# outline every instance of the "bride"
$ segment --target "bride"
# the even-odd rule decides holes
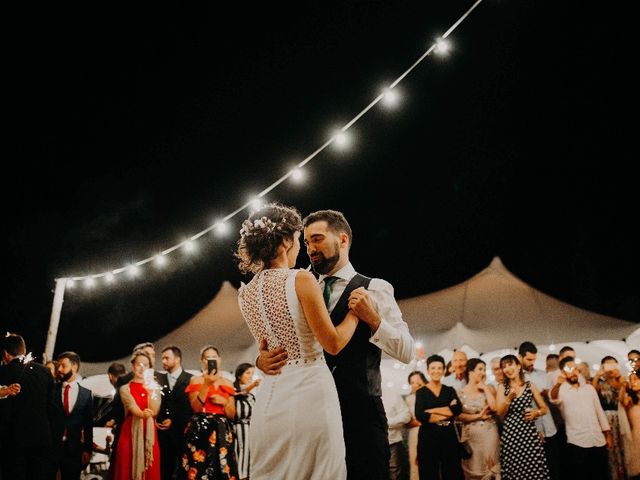
[[[299,213],[293,208],[275,204],[270,204],[251,214],[243,224],[236,254],[241,272],[254,274],[253,279],[239,290],[240,309],[256,341],[266,340],[269,348],[282,347],[288,352],[288,361],[280,375],[270,375],[265,378],[255,404],[250,427],[250,471],[252,480],[269,479],[346,479],[345,452],[341,415],[335,383],[324,359],[323,349],[334,356],[349,342],[359,321],[351,311],[338,326],[332,324],[319,286],[314,276],[309,271],[292,269],[299,253],[302,222]]]

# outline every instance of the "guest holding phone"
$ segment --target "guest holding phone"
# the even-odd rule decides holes
[[[218,349],[208,344],[200,350],[202,375],[192,377],[185,391],[188,395],[194,413],[185,430],[185,446],[178,474],[178,479],[198,480],[203,479],[227,480],[238,478],[236,458],[234,451],[234,434],[232,421],[235,415],[235,390],[233,384],[220,374],[221,360]]]

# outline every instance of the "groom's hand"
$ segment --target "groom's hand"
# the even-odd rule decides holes
[[[359,287],[350,293],[348,305],[350,310],[363,322],[370,326],[372,332],[376,332],[381,322],[381,320],[367,291],[364,287]]]
[[[259,348],[259,355],[256,360],[256,367],[266,374],[271,375],[276,375],[281,373],[281,368],[286,364],[288,357],[286,350],[282,347],[278,347],[272,350],[268,350],[267,340],[263,339],[260,343]]]

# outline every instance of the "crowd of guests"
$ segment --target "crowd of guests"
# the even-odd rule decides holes
[[[605,356],[593,377],[588,364],[576,363],[576,353],[569,345],[546,357],[546,371],[536,369],[537,349],[532,342],[523,342],[516,353],[493,359],[488,366],[479,358],[468,359],[463,351],[456,351],[449,365],[438,354],[426,358],[426,374],[417,370],[407,376],[412,393],[404,397],[406,422],[394,426],[389,416],[390,438],[401,436],[407,440],[395,444],[405,449],[409,461],[394,464],[392,452],[391,479],[476,479],[480,480],[586,479],[620,480],[640,478],[640,351],[629,351],[627,365],[621,366],[613,356]],[[386,400],[384,409],[398,413],[399,409]],[[382,399],[398,397],[391,391]]]
[[[627,365],[622,367],[614,357],[606,356],[593,376],[588,364],[576,363],[576,353],[570,346],[546,357],[546,371],[536,369],[537,349],[532,342],[523,342],[515,354],[492,359],[489,365],[479,358],[468,359],[463,351],[455,351],[449,364],[438,354],[426,358],[426,371],[412,371],[408,377],[411,393],[405,396],[385,388],[382,399],[389,426],[390,479],[483,479],[559,479],[586,478],[619,480],[640,478],[640,351],[629,351]],[[249,479],[249,425],[259,379],[254,380],[254,365],[247,363],[237,365],[234,382],[222,375],[222,359],[217,348],[208,344],[200,350],[201,374],[194,375],[182,369],[182,352],[177,346],[166,346],[161,353],[162,371],[154,370],[156,353],[152,342],[134,346],[129,367],[114,362],[107,373],[116,395],[101,400],[79,382],[80,358],[75,352],[64,352],[43,366],[29,359],[22,336],[10,333],[0,340],[3,365],[0,369],[0,480],[79,479],[95,451],[109,455],[109,477],[116,480],[215,479]],[[98,445],[92,440],[94,426],[112,428],[107,445]]]
[[[87,468],[94,451],[109,455],[109,470],[105,477],[115,480],[226,479],[249,479],[248,431],[255,397],[253,391],[261,381],[254,378],[254,366],[245,362],[236,368],[235,382],[223,376],[221,355],[215,346],[207,345],[200,350],[201,374],[194,375],[182,369],[182,352],[177,346],[166,346],[161,353],[163,372],[154,370],[156,352],[152,342],[134,346],[129,368],[119,363],[111,364],[107,373],[115,392],[112,398],[100,399],[79,383],[80,358],[75,352],[63,352],[44,366],[30,359],[22,336],[8,333],[0,342],[3,364],[0,369],[0,480],[78,480]],[[93,427],[108,427],[112,433],[104,446],[93,442]]]

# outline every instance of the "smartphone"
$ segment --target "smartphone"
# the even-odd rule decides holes
[[[212,358],[208,358],[207,361],[208,374],[217,373],[217,360]]]

